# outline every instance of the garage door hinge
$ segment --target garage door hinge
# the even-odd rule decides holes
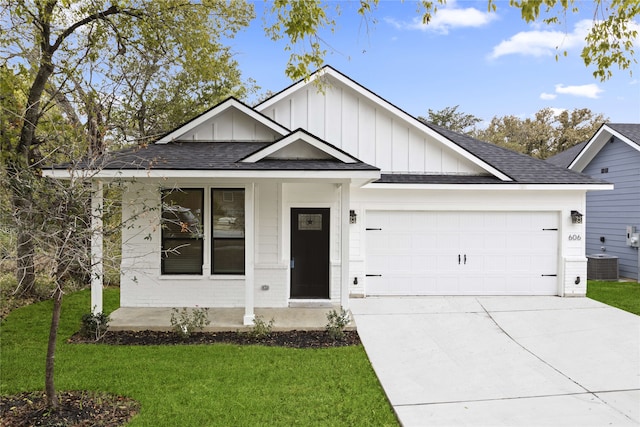
[[[366,231],[380,231],[383,229],[379,228],[366,228]]]
[[[541,230],[546,231],[558,231],[558,228],[544,228]]]
[[[543,274],[540,276],[545,277],[557,277],[557,274]]]
[[[367,274],[364,276],[369,277],[382,277],[382,275],[380,274]]]

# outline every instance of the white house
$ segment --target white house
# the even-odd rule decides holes
[[[123,220],[133,220],[122,236],[121,307],[245,307],[244,324],[252,324],[255,307],[287,307],[301,302],[348,305],[350,296],[393,295],[541,295],[582,296],[586,291],[585,228],[580,216],[585,212],[586,191],[612,189],[610,184],[431,125],[424,124],[332,68],[324,66],[307,81],[298,82],[253,108],[230,98],[149,145],[110,154],[96,175],[95,212],[101,204],[101,183],[116,179],[127,182],[123,198]],[[96,275],[92,287],[92,306],[101,311],[100,238],[96,238],[93,249]],[[53,169],[51,176],[64,176],[63,169]],[[321,78],[323,91],[315,85]]]

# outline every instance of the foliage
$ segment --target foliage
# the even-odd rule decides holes
[[[97,341],[104,336],[108,329],[108,324],[110,320],[110,317],[101,312],[99,313],[86,313],[81,317],[82,323],[80,329],[80,334],[85,337]]]
[[[599,281],[588,281],[587,290],[587,297],[621,309],[640,316],[640,283],[636,282]]]
[[[443,110],[435,111],[429,108],[427,117],[419,116],[417,119],[425,123],[431,123],[445,128],[455,132],[466,134],[472,134],[475,130],[475,125],[483,120],[471,114],[468,114],[458,111],[459,105],[452,107],[445,107]]]
[[[557,114],[551,108],[544,108],[536,113],[534,119],[529,118],[523,119],[514,116],[494,117],[487,128],[473,132],[476,138],[523,153],[536,158],[544,159],[567,149],[577,144],[588,140],[607,119],[601,114],[594,114],[588,109],[576,109],[570,112],[565,110]]]
[[[594,19],[593,24],[585,38],[585,45],[580,54],[586,66],[595,65],[593,76],[603,81],[613,76],[613,67],[632,72],[633,65],[637,63],[635,58],[634,41],[638,38],[637,27],[634,21],[640,14],[640,3],[633,0],[594,0],[590,2],[579,2],[575,0],[534,0],[508,2],[509,6],[520,10],[522,20],[528,23],[540,22],[545,25],[563,25],[570,14],[577,13],[592,6]],[[292,51],[284,73],[294,80],[306,78],[313,70],[323,64],[327,49],[332,49],[319,35],[323,29],[332,32],[336,31],[336,22],[330,15],[327,7],[332,2],[317,0],[310,1],[290,0],[275,0],[272,5],[269,15],[265,16],[265,21],[272,20],[265,24],[265,31],[272,40],[286,39],[285,49]],[[422,15],[422,23],[428,25],[438,13],[439,6],[445,5],[447,0],[420,0],[417,12]],[[379,0],[359,0],[356,13],[368,22],[375,14]],[[494,0],[487,0],[487,10],[496,13],[499,5],[503,8],[503,4]],[[558,46],[557,60],[562,56],[568,56],[566,51],[561,52]],[[414,2],[407,2],[410,7],[414,7]],[[341,10],[336,5],[337,13]]]
[[[172,330],[183,338],[188,338],[195,330],[203,330],[203,328],[211,323],[208,317],[209,308],[198,308],[188,309],[184,306],[181,311],[173,307],[170,320]]]
[[[267,337],[271,334],[274,323],[275,325],[275,321],[272,317],[268,323],[264,321],[263,316],[256,316],[253,321],[254,325],[248,333],[251,336],[255,338],[263,338]]]
[[[61,390],[86,390],[105,391],[129,397],[140,403],[141,411],[128,426],[201,425],[316,425],[321,424],[341,426],[358,425],[387,426],[398,425],[391,408],[361,346],[319,349],[293,349],[277,347],[224,345],[166,346],[113,346],[89,344],[72,344],[65,341],[78,330],[80,317],[90,303],[90,292],[86,290],[65,296],[60,325],[61,339],[58,344],[59,384]],[[51,300],[15,310],[1,325],[2,335],[0,394],[7,395],[41,388],[44,365],[41,355],[46,347],[51,311]],[[118,307],[119,289],[104,290],[104,312],[108,314]]]
[[[350,323],[350,317],[348,311],[341,307],[339,312],[334,309],[327,314],[327,318],[328,322],[325,328],[330,337],[336,340],[340,340],[344,338],[344,330],[346,326]]]

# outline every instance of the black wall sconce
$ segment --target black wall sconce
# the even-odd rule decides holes
[[[355,211],[356,210],[350,210],[349,216],[349,220],[350,224],[356,224],[357,220],[357,215]]]
[[[579,212],[576,210],[572,210],[571,213],[571,219],[573,224],[581,224],[583,215]]]

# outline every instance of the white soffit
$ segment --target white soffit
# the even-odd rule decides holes
[[[359,162],[358,160],[340,150],[300,129],[282,139],[273,143],[257,152],[250,155],[241,161],[245,163],[254,163],[269,157],[280,158],[277,153],[285,151],[287,148],[301,143],[306,144],[315,149],[327,155],[320,157],[309,157],[309,159],[325,159],[328,157],[334,158],[344,163],[350,164]]]
[[[181,126],[163,137],[155,143],[162,144],[177,140],[183,135],[218,115],[232,108],[233,108],[243,113],[277,133],[283,136],[290,132],[288,129],[275,122],[253,109],[247,106],[234,98],[229,98],[211,109]]]
[[[628,138],[615,130],[604,124],[589,141],[567,168],[578,172],[582,172],[612,137],[616,137],[638,151],[640,151],[640,147]]]
[[[510,177],[481,159],[454,143],[422,123],[412,116],[402,110],[341,73],[329,66],[325,66],[311,75],[307,80],[301,80],[255,107],[256,111],[263,111],[279,101],[287,97],[318,79],[329,76],[375,104],[397,116],[420,131],[427,134],[459,155],[481,168],[488,173],[503,181],[514,181]]]

